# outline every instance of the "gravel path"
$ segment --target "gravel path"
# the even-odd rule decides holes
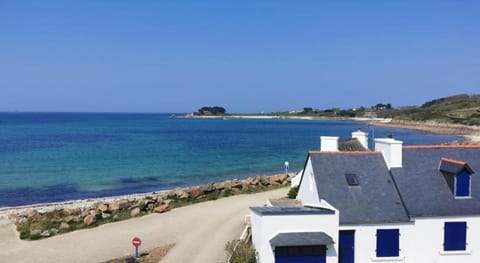
[[[148,249],[173,243],[177,243],[161,263],[203,262],[209,263],[226,262],[225,244],[229,241],[239,237],[243,228],[244,216],[249,213],[248,207],[266,204],[266,199],[286,196],[288,189],[284,188],[266,192],[248,195],[239,195],[176,209],[164,214],[152,214],[139,218],[100,226],[95,228],[77,231],[38,241],[21,241],[12,224],[0,224],[0,262],[99,262],[127,255],[134,252],[130,240],[135,236],[141,237],[143,243],[141,248]]]

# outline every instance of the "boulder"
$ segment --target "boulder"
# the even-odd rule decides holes
[[[237,180],[236,180],[232,181],[232,182],[230,186],[233,189],[241,189],[243,186],[242,182]]]
[[[189,195],[185,190],[181,189],[175,191],[175,196],[176,196],[180,199],[186,199],[190,196]]]
[[[266,186],[270,185],[270,179],[264,176],[260,177],[260,184],[264,186]]]
[[[65,217],[64,221],[67,223],[69,223],[73,221],[75,221],[75,216],[69,216]]]
[[[101,215],[102,219],[105,219],[111,217],[111,214],[109,213],[102,213]]]
[[[197,186],[195,187],[189,188],[187,191],[188,195],[193,198],[196,198],[200,196],[204,195],[204,191],[201,187]]]
[[[62,222],[59,227],[60,230],[66,230],[70,229],[70,225],[68,223]]]
[[[279,174],[281,175],[276,175],[270,176],[270,183],[276,183],[280,184],[284,182],[282,181],[285,181],[288,177],[287,175],[283,175]]]
[[[140,208],[136,207],[138,208],[134,208],[131,212],[130,214],[133,218],[134,217],[140,214]]]
[[[30,208],[26,210],[25,213],[25,214],[28,218],[33,217],[38,215],[38,211],[37,210],[33,208]]]
[[[69,216],[73,216],[80,215],[82,211],[81,210],[80,208],[72,208],[74,209],[70,209],[66,210],[66,212]]]
[[[96,217],[97,216],[93,215],[89,214],[91,215],[87,215],[84,219],[83,221],[86,226],[87,224],[87,226],[92,224],[96,222]]]
[[[39,235],[43,232],[42,231],[41,229],[34,229],[30,230],[30,236],[34,236]]]
[[[102,203],[101,203],[97,205],[97,210],[103,213],[104,212],[105,212],[109,211],[109,207],[108,204]]]
[[[21,218],[21,217],[14,213],[13,213],[9,215],[9,218],[12,222],[16,224],[19,223],[19,222]]]
[[[56,234],[58,233],[58,229],[54,228],[52,228],[51,227],[50,232],[55,235]]]
[[[163,202],[163,204],[169,205],[172,201],[173,203],[173,200],[171,199],[165,199]]]
[[[154,211],[156,213],[162,213],[167,211],[169,206],[168,204],[164,204],[162,205],[161,205],[155,208]]]
[[[259,185],[261,181],[261,178],[258,176],[256,176],[252,181],[252,185]]]
[[[128,200],[124,199],[116,201],[115,201],[111,203],[109,207],[110,207],[110,211],[118,211],[127,208],[129,204]]]
[[[222,183],[214,183],[213,186],[215,190],[219,190],[220,191],[224,189],[225,187],[225,183],[221,182]]]
[[[245,178],[244,183],[245,183],[247,187],[253,185],[254,185],[254,179],[250,177],[246,179]]]
[[[43,237],[49,237],[51,234],[49,230],[45,230],[39,234]]]

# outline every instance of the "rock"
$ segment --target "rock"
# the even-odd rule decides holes
[[[185,190],[181,189],[175,191],[175,196],[176,196],[180,199],[186,199],[190,196],[189,195]]]
[[[166,212],[169,206],[168,204],[164,204],[162,205],[161,205],[155,208],[154,211],[156,213],[161,213]]]
[[[46,230],[45,230],[39,234],[43,237],[49,237],[51,235],[50,231]]]
[[[60,230],[66,230],[70,229],[70,225],[68,223],[62,222],[59,227]]]
[[[232,181],[232,182],[230,186],[233,189],[241,189],[242,187],[242,182],[237,180],[236,180]]]
[[[129,204],[128,200],[125,199],[121,200],[115,201],[110,204],[110,211],[118,211],[127,208]]]
[[[198,196],[204,195],[204,191],[201,187],[197,186],[195,187],[193,187],[189,189],[187,193],[188,193],[190,197],[195,198],[200,197]]]
[[[25,217],[21,217],[19,221],[18,222],[19,224],[23,224],[28,222],[28,219]]]
[[[266,177],[262,176],[261,178],[260,176],[260,184],[263,184],[261,185],[266,186],[270,185],[270,179]]]
[[[150,202],[150,204],[149,202],[146,206],[146,209],[149,211],[153,210],[155,207],[155,203]]]
[[[210,193],[216,190],[215,185],[214,183],[210,183],[206,185],[202,185],[201,187],[205,194],[206,193]]]
[[[30,230],[30,236],[34,236],[39,235],[43,232],[42,231],[41,229],[32,229],[34,230]]]
[[[213,185],[215,189],[215,190],[219,190],[220,191],[224,189],[225,187],[225,183],[221,182],[223,183],[214,183],[214,185]]]
[[[109,207],[108,204],[102,203],[101,203],[97,205],[97,210],[103,213],[104,212],[105,212],[109,211]]]
[[[36,209],[30,208],[26,210],[25,213],[25,214],[28,218],[33,217],[37,215],[38,215],[38,213]]]
[[[246,179],[244,180],[246,181],[244,181],[247,187],[253,185],[254,185],[254,179],[250,177]]]
[[[101,215],[102,219],[105,219],[111,217],[111,214],[109,213],[102,213]]]
[[[51,228],[50,231],[52,234],[57,234],[58,233],[58,229],[54,228]]]
[[[71,223],[70,222],[74,221],[75,217],[76,216],[68,216],[63,220],[67,223]]]
[[[70,209],[66,210],[66,211],[69,216],[73,216],[80,215],[82,211],[81,210],[80,208],[72,208],[74,209]]]
[[[261,181],[261,178],[258,176],[257,176],[253,179],[252,184],[253,185],[259,185]]]
[[[286,175],[272,175],[274,176],[270,176],[270,183],[278,183],[280,184],[287,179],[288,176]]]
[[[88,215],[95,215],[95,216],[99,214],[97,211],[98,210],[93,209],[88,211]]]
[[[96,222],[96,217],[97,216],[93,215],[89,214],[91,215],[87,215],[84,219],[83,221],[86,226],[87,224],[87,226],[92,224]]]
[[[171,199],[165,199],[163,202],[163,204],[169,205],[172,201],[173,203],[173,200]]]
[[[134,208],[131,212],[130,214],[133,218],[134,217],[140,214],[140,208],[136,207],[138,208]]]

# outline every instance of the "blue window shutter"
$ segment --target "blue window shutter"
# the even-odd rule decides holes
[[[466,197],[470,196],[470,174],[465,170],[463,170],[463,171],[456,175],[456,189],[455,196],[460,197]]]
[[[444,229],[444,251],[462,251],[466,250],[466,226],[467,228],[466,222],[445,222]]]
[[[399,229],[381,229],[377,230],[377,237],[376,256],[379,257],[398,257],[399,255]]]

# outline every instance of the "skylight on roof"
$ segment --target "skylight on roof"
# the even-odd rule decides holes
[[[359,184],[359,182],[356,174],[345,174],[346,180],[347,180],[347,184],[350,186],[358,186]]]

